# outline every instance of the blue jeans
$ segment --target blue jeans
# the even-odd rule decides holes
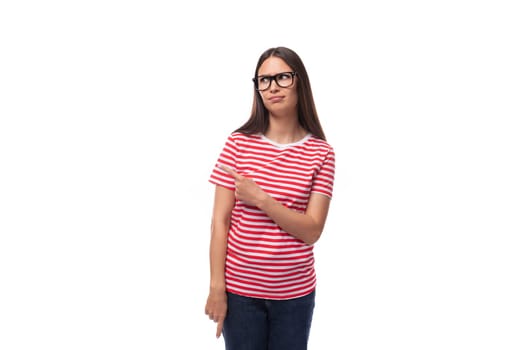
[[[223,327],[223,336],[227,350],[306,350],[315,302],[315,290],[307,296],[286,300],[274,300],[253,298],[241,296],[227,292],[228,308]]]

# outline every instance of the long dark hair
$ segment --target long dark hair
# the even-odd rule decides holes
[[[301,59],[293,50],[285,47],[277,47],[266,50],[259,58],[255,71],[254,77],[257,76],[259,68],[266,59],[272,56],[280,58],[286,62],[297,74],[296,78],[298,101],[298,116],[299,124],[307,131],[316,137],[326,141],[326,138],[318,117],[307,72]],[[263,103],[261,96],[254,86],[254,95],[252,109],[250,117],[247,122],[235,131],[247,134],[265,133],[269,126],[269,114]]]

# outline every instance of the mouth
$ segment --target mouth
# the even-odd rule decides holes
[[[273,103],[279,102],[283,100],[284,98],[284,96],[275,96],[268,98],[269,101]]]

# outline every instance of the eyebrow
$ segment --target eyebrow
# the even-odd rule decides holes
[[[279,72],[274,74],[262,74],[256,76],[258,77],[269,77],[276,76],[280,74],[288,73],[292,73],[292,71],[281,71],[283,72]]]

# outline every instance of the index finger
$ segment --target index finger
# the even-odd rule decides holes
[[[242,176],[236,172],[231,168],[223,165],[219,165],[219,167],[233,177],[238,180],[238,179],[242,179]]]
[[[216,338],[219,338],[222,332],[223,325],[224,319],[224,318],[222,318],[218,321],[217,325]]]

